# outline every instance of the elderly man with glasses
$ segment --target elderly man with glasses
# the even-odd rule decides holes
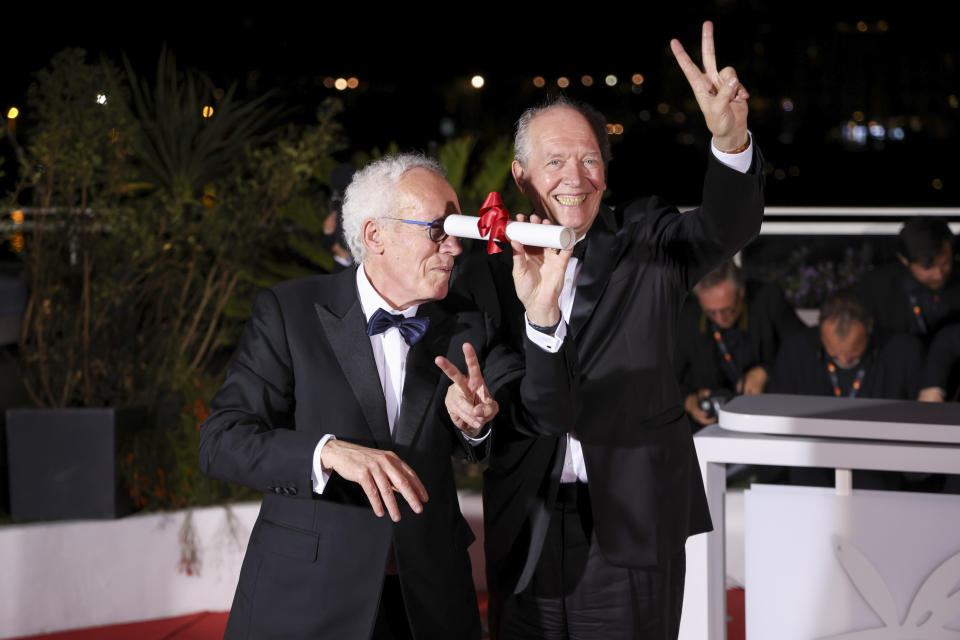
[[[443,232],[442,219],[460,211],[456,196],[434,161],[413,154],[382,159],[356,174],[346,193],[343,209],[343,234],[359,266],[331,276],[322,275],[281,283],[260,294],[225,382],[214,399],[201,435],[200,462],[207,475],[263,490],[264,499],[243,564],[227,628],[226,638],[480,638],[480,623],[467,548],[475,537],[459,510],[450,459],[455,453],[475,460],[487,454],[489,426],[499,409],[494,393],[511,385],[534,407],[569,396],[564,353],[532,352],[522,358],[497,344],[490,325],[479,313],[445,308],[435,303],[447,295],[449,275],[461,245]],[[548,287],[518,289],[533,319],[554,307],[569,252],[534,257],[528,265]],[[519,387],[523,368],[551,381],[551,393],[529,398]]]

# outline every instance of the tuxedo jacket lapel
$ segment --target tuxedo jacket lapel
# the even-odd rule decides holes
[[[570,331],[576,337],[589,321],[609,280],[615,260],[617,246],[613,213],[608,207],[601,205],[598,215],[586,238],[587,244],[582,266],[577,279],[576,290],[570,321]]]
[[[446,326],[451,317],[434,304],[424,304],[418,311],[418,316],[430,318],[430,324],[426,333],[422,339],[410,348],[407,358],[400,414],[394,427],[394,441],[398,447],[408,447],[414,442],[416,435],[421,427],[434,395],[441,371],[434,363],[434,356],[447,353],[450,339],[450,332]]]
[[[318,302],[314,305],[321,324],[342,371],[350,386],[360,406],[377,446],[383,449],[391,449],[391,440],[384,397],[369,338],[365,333],[366,322],[356,290],[355,270],[344,270],[338,282],[332,300],[325,303]]]

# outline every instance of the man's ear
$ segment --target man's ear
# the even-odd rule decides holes
[[[897,256],[900,262],[905,266],[909,266],[909,262],[908,262],[907,258],[900,253],[898,251]]]
[[[368,253],[377,255],[381,255],[384,251],[384,247],[383,230],[375,219],[367,219],[364,223],[362,228],[361,235],[363,243]]]
[[[511,167],[511,171],[516,184],[521,192],[525,193],[526,174],[523,167],[517,160],[513,160]]]

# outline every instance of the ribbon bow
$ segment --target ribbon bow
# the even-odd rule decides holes
[[[373,313],[368,324],[366,332],[368,336],[380,334],[393,327],[397,328],[408,345],[412,346],[422,338],[426,331],[429,324],[429,317],[416,317],[406,318],[401,315],[394,315],[380,308]]]
[[[489,233],[487,248],[488,254],[498,253],[502,251],[495,241],[507,242],[507,237],[505,232],[507,224],[510,220],[510,214],[504,206],[500,194],[495,191],[489,193],[479,211],[478,229],[482,237]]]

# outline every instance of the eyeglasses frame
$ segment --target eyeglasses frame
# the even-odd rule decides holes
[[[428,227],[427,233],[430,240],[437,244],[441,244],[447,239],[448,235],[445,231],[443,225],[444,217],[437,218],[429,222],[391,217],[382,215],[381,219],[388,219],[398,221],[409,224]],[[438,239],[434,238],[434,233],[438,229],[441,235]]]

